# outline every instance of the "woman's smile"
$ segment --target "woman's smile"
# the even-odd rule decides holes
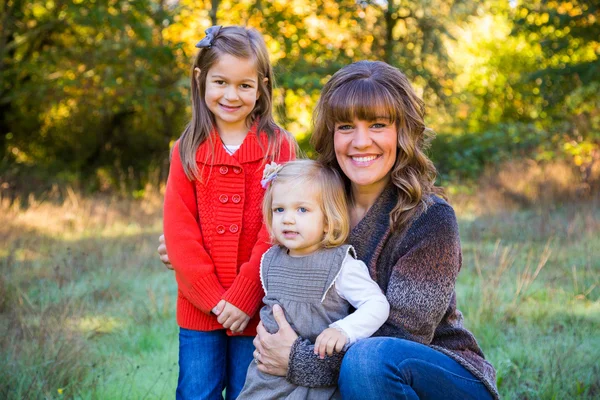
[[[396,161],[396,155],[398,147],[397,140],[398,134],[395,123],[390,123],[385,117],[372,121],[360,120],[356,118],[352,121],[335,123],[334,144],[336,158],[341,169],[352,183],[354,189],[375,189],[382,191],[388,181],[393,167]]]

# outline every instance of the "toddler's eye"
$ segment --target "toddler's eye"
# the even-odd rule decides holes
[[[305,207],[301,207],[297,210],[299,210],[299,212],[303,213],[308,212],[308,208],[307,210]]]
[[[283,212],[283,208],[281,207],[277,207],[279,208],[274,208],[273,211],[275,213],[279,213]]]

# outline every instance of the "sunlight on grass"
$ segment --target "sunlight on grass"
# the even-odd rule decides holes
[[[124,323],[116,318],[99,316],[90,316],[86,317],[69,319],[66,323],[74,329],[81,332],[88,333],[92,332],[97,333],[110,333],[123,327]]]
[[[157,237],[161,230],[161,199],[128,201],[111,198],[71,198],[63,202],[31,202],[29,209],[0,203],[0,239],[5,245],[0,251],[0,347],[6,355],[0,361],[0,397],[9,399],[32,398],[132,399],[137,398],[169,399],[173,397],[177,381],[178,329],[175,319],[177,292],[175,278],[156,258]],[[466,327],[475,334],[486,356],[496,368],[500,393],[503,398],[592,398],[600,392],[600,369],[596,365],[600,352],[600,265],[594,250],[600,247],[600,210],[593,204],[566,205],[552,209],[496,210],[489,215],[473,196],[456,200],[463,250],[463,266],[457,280],[457,306],[464,313]]]

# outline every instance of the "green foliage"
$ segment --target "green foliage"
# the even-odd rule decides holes
[[[180,77],[173,73],[179,44],[166,42],[162,36],[162,26],[172,23],[173,13],[151,1],[137,1],[109,0],[97,1],[91,6],[85,2],[73,0],[52,2],[4,2],[2,38],[0,45],[0,123],[2,157],[4,161],[47,171],[50,176],[64,170],[82,178],[93,178],[90,183],[97,188],[102,184],[119,184],[123,175],[135,186],[143,185],[150,167],[159,165],[174,131],[178,131],[183,123],[184,98],[178,86]],[[109,172],[103,177],[94,177],[101,168]]]
[[[441,179],[443,183],[473,181],[477,179],[488,166],[495,165],[514,158],[524,158],[529,157],[533,154],[542,154],[541,148],[552,148],[552,135],[546,131],[540,130],[532,124],[499,124],[484,132],[478,133],[466,133],[461,135],[447,134],[438,134],[430,149],[430,155],[436,166]]]
[[[428,104],[428,124],[441,134],[431,150],[444,179],[475,178],[487,166],[519,155],[542,160],[569,156],[576,166],[589,170],[600,158],[599,6],[579,1],[521,2],[514,8],[502,0],[479,2],[468,0],[387,1],[324,0],[320,1],[209,1],[106,0],[12,1],[0,1],[0,188],[23,192],[48,189],[53,183],[76,182],[91,191],[111,188],[135,195],[149,180],[156,184],[165,179],[169,146],[190,119],[188,73],[194,46],[210,23],[252,25],[264,34],[276,72],[275,108],[278,121],[296,137],[310,156],[309,139],[312,112],[322,86],[334,72],[348,63],[363,59],[384,60],[406,72]]]
[[[543,56],[538,59],[539,66],[537,71],[527,76],[529,80],[541,80],[541,88],[545,101],[545,106],[556,107],[559,117],[566,118],[570,115],[561,115],[560,109],[566,96],[578,88],[587,86],[600,80],[600,62],[598,49],[600,45],[600,6],[593,3],[575,0],[550,2],[538,1],[523,2],[516,10],[515,33],[527,35],[531,41],[539,42]]]

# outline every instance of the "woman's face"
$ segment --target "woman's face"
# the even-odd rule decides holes
[[[334,132],[334,147],[337,161],[345,175],[351,180],[353,189],[383,191],[390,178],[391,171],[396,161],[397,147],[397,131],[395,122],[390,122],[388,118],[383,117],[370,121],[356,119],[352,121],[335,123]]]

